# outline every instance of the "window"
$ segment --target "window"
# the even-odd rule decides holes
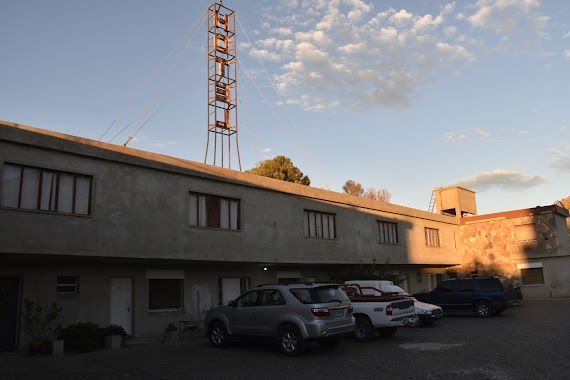
[[[305,237],[312,237],[328,239],[336,239],[335,222],[335,215],[333,214],[304,210],[304,231]]]
[[[422,274],[423,273],[420,272],[416,273],[416,283],[422,283]]]
[[[159,311],[160,310],[182,310],[183,283],[182,279],[148,279],[149,291],[149,310]]]
[[[261,304],[262,306],[266,306],[285,305],[286,301],[282,294],[277,290],[265,290],[263,293]]]
[[[1,207],[46,211],[70,214],[85,215],[90,215],[90,205],[92,177],[90,176],[68,173],[32,167],[6,163],[2,175],[0,202]]]
[[[481,291],[501,291],[503,290],[501,284],[501,283],[498,279],[494,278],[480,278],[479,280],[478,278],[479,287]]]
[[[398,224],[389,222],[378,221],[378,242],[381,244],[398,244]]]
[[[239,230],[240,228],[239,218],[240,208],[240,201],[235,199],[225,198],[217,196],[200,194],[194,193],[190,193],[189,222],[190,226],[195,226]]]
[[[541,262],[534,263],[518,264],[516,265],[520,271],[521,275],[521,281],[523,285],[544,285],[544,280],[543,267]]]
[[[58,276],[57,279],[56,294],[79,294],[79,277],[71,276]]]
[[[439,230],[437,229],[429,228],[425,228],[425,236],[426,246],[436,247],[440,247],[439,234]]]
[[[251,307],[256,306],[258,301],[258,297],[261,292],[259,291],[251,291],[238,298],[237,301],[237,306],[240,307]]]
[[[537,234],[536,227],[535,223],[529,223],[531,224],[517,225],[514,226],[515,235],[518,242],[532,242],[537,240]]]
[[[461,293],[469,292],[473,292],[473,280],[471,279],[459,279],[457,285],[458,283],[458,292],[463,292]]]
[[[439,284],[437,286],[435,290],[440,293],[449,293],[454,292],[455,285],[454,287],[454,285],[456,280],[450,280],[446,281],[443,281]]]

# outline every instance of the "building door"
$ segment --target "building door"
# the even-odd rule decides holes
[[[222,290],[222,295],[221,299],[222,301],[222,305],[226,305],[229,301],[234,300],[242,293],[241,288],[241,278],[221,278]]]
[[[21,300],[21,289],[22,279],[18,276],[0,277],[0,351],[12,350],[18,347],[18,331]]]
[[[115,277],[111,279],[111,293],[110,324],[122,326],[126,333],[133,336],[132,325],[132,304],[133,296],[132,277]]]

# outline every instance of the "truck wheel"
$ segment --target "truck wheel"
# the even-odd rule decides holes
[[[227,332],[222,322],[216,321],[211,323],[208,329],[208,336],[210,344],[214,347],[219,348],[226,348],[229,344],[229,337]]]
[[[362,342],[366,342],[370,341],[373,337],[374,333],[374,328],[369,318],[362,316],[356,316],[355,327],[354,333],[358,341]]]
[[[288,356],[298,356],[303,352],[304,348],[304,342],[302,336],[297,327],[290,325],[285,325],[281,330],[279,335],[279,339],[280,349],[282,353]]]
[[[489,302],[483,301],[479,301],[475,306],[475,311],[478,316],[484,318],[490,317],[492,314],[492,308]]]
[[[379,331],[380,336],[385,338],[393,336],[397,331],[397,328],[395,327],[387,327],[385,328],[380,328]]]

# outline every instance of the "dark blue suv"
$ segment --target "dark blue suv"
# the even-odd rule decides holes
[[[511,281],[505,277],[475,277],[471,278],[459,278],[442,281],[435,289],[429,292],[413,294],[413,296],[420,301],[435,304],[440,306],[447,311],[472,311],[481,317],[489,317],[495,314],[499,314],[505,309],[514,306],[518,304],[517,293]]]

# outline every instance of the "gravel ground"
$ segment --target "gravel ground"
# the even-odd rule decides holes
[[[0,353],[0,379],[266,379],[376,379],[380,378],[401,379],[465,378],[510,380],[529,379],[570,379],[570,325],[567,321],[570,311],[570,299],[551,299],[547,300],[525,300],[520,306],[507,310],[502,315],[482,320],[470,314],[458,315],[446,315],[443,320],[430,327],[400,329],[393,338],[379,338],[369,343],[359,343],[348,337],[339,348],[332,350],[321,349],[313,343],[302,357],[292,358],[282,356],[274,345],[267,343],[245,342],[237,343],[226,349],[212,349],[203,333],[197,332],[186,340],[174,343],[151,342],[132,344],[119,350],[108,351],[104,350],[86,354],[70,353],[57,357],[30,357],[23,351]]]

